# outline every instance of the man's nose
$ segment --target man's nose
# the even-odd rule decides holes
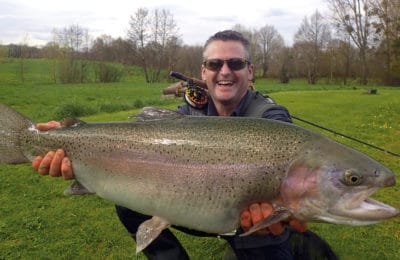
[[[226,61],[225,60],[220,70],[220,73],[225,74],[230,73],[231,71],[231,70],[228,65]]]

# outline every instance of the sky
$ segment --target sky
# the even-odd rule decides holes
[[[0,44],[27,44],[31,46],[42,46],[52,40],[52,29],[62,29],[77,24],[83,28],[87,28],[90,35],[94,38],[104,34],[117,38],[127,38],[130,17],[140,8],[146,8],[150,10],[159,9],[166,9],[172,14],[178,28],[178,32],[182,39],[184,44],[193,45],[203,45],[207,38],[218,31],[232,28],[235,24],[240,24],[249,29],[259,29],[266,25],[272,25],[284,37],[286,45],[291,45],[293,37],[305,16],[310,17],[317,10],[323,14],[328,9],[325,0],[201,0],[197,1],[179,0],[115,0],[109,1],[95,0],[0,0]]]

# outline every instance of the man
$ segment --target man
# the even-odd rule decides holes
[[[254,67],[250,59],[249,43],[240,33],[228,30],[217,33],[208,39],[205,45],[203,55],[204,60],[201,69],[202,78],[207,84],[209,96],[209,103],[200,109],[188,104],[177,110],[184,114],[196,116],[254,116],[291,122],[290,116],[286,108],[276,105],[272,100],[249,89],[248,84],[254,77]],[[240,216],[241,227],[235,236],[223,236],[228,242],[239,259],[293,259],[289,241],[290,229],[285,227],[284,223],[277,223],[264,230],[260,231],[256,234],[244,237],[240,237],[237,235],[247,230],[254,224],[269,216],[274,212],[271,205],[265,202],[249,205],[249,209],[243,211]],[[162,232],[160,236],[143,251],[150,259],[188,259],[189,257],[172,232],[167,229]],[[74,178],[70,161],[65,155],[64,151],[60,149],[55,152],[51,151],[44,158],[38,157],[32,163],[33,167],[41,174],[48,174],[52,176],[62,176],[66,179]],[[139,225],[150,217],[116,205],[117,213],[122,223],[134,238]],[[38,129],[43,130],[59,127],[59,123],[54,121],[44,124],[38,124]],[[294,220],[289,224],[297,230],[305,231],[305,224]],[[212,235],[179,227],[175,227],[190,234],[202,236]]]

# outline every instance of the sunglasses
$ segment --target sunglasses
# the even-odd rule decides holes
[[[217,59],[210,59],[203,61],[203,64],[206,69],[213,71],[219,71],[223,66],[225,62],[227,63],[228,67],[232,70],[240,70],[244,68],[245,68],[246,65],[250,63],[248,60],[240,58],[232,58],[227,60]]]

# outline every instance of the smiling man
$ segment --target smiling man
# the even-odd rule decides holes
[[[248,82],[253,78],[254,72],[254,66],[250,62],[249,54],[244,45],[241,41],[212,40],[207,42],[203,55],[204,57],[204,61],[202,65],[202,79],[205,80],[207,85],[209,94],[213,102],[219,116],[230,116],[239,105],[241,101],[248,91]]]
[[[254,66],[251,62],[250,51],[250,43],[243,35],[238,32],[229,30],[219,32],[212,36],[206,41],[203,52],[203,62],[201,68],[202,79],[206,82],[209,96],[209,101],[207,105],[199,109],[188,105],[180,107],[179,111],[185,114],[192,115],[217,116],[250,116],[291,122],[291,118],[288,111],[285,107],[277,105],[273,100],[249,89],[249,82],[254,79]]]

